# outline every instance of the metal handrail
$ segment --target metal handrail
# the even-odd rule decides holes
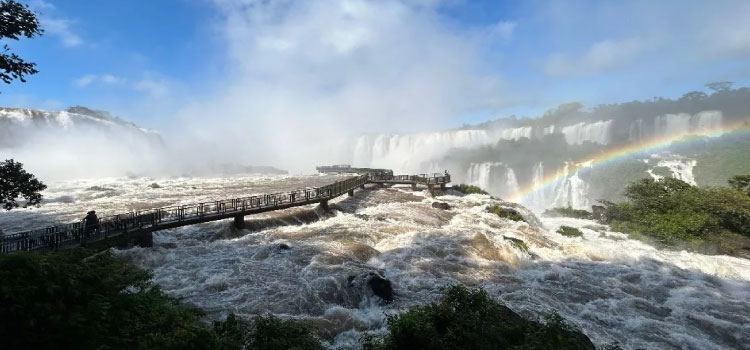
[[[82,221],[0,236],[0,253],[7,253],[22,250],[53,249],[74,244],[81,245],[89,241],[96,241],[125,234],[137,230],[157,230],[161,227],[172,224],[192,221],[202,222],[201,219],[216,217],[216,219],[267,208],[284,207],[284,208],[332,199],[373,181],[399,181],[430,185],[450,182],[450,174],[393,175],[391,171],[379,173],[368,173],[323,186],[276,193],[235,198],[185,205],[179,205],[132,212],[110,216],[101,219],[97,229],[87,233],[86,226]]]

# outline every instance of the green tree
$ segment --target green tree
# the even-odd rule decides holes
[[[35,13],[29,9],[28,5],[22,4],[14,0],[2,0],[0,3],[0,40],[5,39],[19,40],[20,37],[32,38],[43,33]],[[3,52],[0,56],[0,77],[6,84],[10,84],[13,80],[18,79],[22,82],[26,81],[24,76],[34,74],[38,72],[35,68],[36,64],[31,62],[26,62],[16,54],[11,52],[8,44],[3,44]]]
[[[34,176],[23,169],[23,164],[10,159],[0,163],[0,203],[6,210],[10,210],[19,206],[17,199],[22,196],[27,200],[23,207],[39,204],[42,198],[41,192],[47,187]]]
[[[365,350],[384,350],[417,349],[433,350],[464,349],[513,349],[518,350],[545,349],[596,349],[589,339],[577,329],[565,323],[558,314],[550,314],[544,323],[527,320],[492,298],[483,289],[470,289],[460,284],[447,289],[442,299],[424,306],[413,307],[402,314],[387,316],[389,332],[381,340],[366,335],[363,340]]]
[[[738,175],[729,179],[728,182],[731,187],[744,192],[750,195],[750,175]]]
[[[727,91],[731,90],[732,84],[733,86],[733,82],[729,81],[722,81],[718,82],[713,82],[705,84],[705,86],[715,92],[720,92]]]

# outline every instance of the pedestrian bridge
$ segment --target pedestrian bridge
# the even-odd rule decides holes
[[[239,228],[244,228],[244,216],[312,204],[320,204],[324,209],[328,210],[328,201],[345,194],[353,196],[355,189],[364,189],[366,184],[379,184],[383,185],[406,184],[414,187],[425,186],[432,191],[436,185],[443,189],[450,180],[450,176],[447,172],[443,174],[393,175],[391,170],[380,172],[367,172],[321,187],[303,189],[287,192],[258,195],[240,198],[233,198],[189,205],[172,206],[128,213],[102,218],[97,230],[88,234],[83,221],[7,235],[0,237],[0,253],[33,250],[54,250],[79,246],[96,246],[103,247],[137,245],[152,246],[152,232],[230,218],[234,218],[234,224]]]

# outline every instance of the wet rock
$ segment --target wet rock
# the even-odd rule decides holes
[[[390,281],[386,279],[375,273],[370,273],[370,277],[367,281],[367,284],[370,288],[374,294],[382,299],[387,303],[391,303],[394,299],[392,286]]]
[[[149,185],[150,188],[157,189],[162,187],[157,183],[152,183],[153,184]]]
[[[288,245],[284,243],[282,243],[277,246],[277,248],[280,250],[288,250],[292,248]]]
[[[177,248],[177,243],[162,243],[157,246],[165,249],[172,249]]]
[[[373,295],[378,297],[386,303],[390,303],[395,299],[391,282],[378,273],[376,272],[368,272],[360,275],[349,275],[347,278],[347,286],[355,290],[356,294],[360,297],[369,296]]]
[[[525,252],[529,251],[528,245],[522,240],[517,238],[505,236],[503,236],[504,239],[509,241],[515,246],[521,250]]]
[[[380,251],[377,250],[368,245],[362,243],[354,242],[344,242],[344,246],[349,250],[354,257],[362,261],[367,261],[371,258],[380,254]]]
[[[605,206],[597,205],[592,205],[592,215],[594,219],[599,221],[602,222],[607,222],[606,213],[606,208]]]
[[[451,207],[448,203],[440,202],[433,202],[432,204],[432,208],[434,208],[444,210],[450,210],[451,208]]]
[[[114,189],[100,186],[92,186],[88,188],[85,190],[90,191],[103,192],[110,191],[114,191]]]
[[[503,260],[498,249],[484,234],[479,233],[474,235],[469,244],[478,251],[478,255],[485,259],[492,260]]]

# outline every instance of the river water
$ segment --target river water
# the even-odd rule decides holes
[[[563,218],[542,218],[539,226],[505,220],[486,212],[486,206],[502,202],[483,195],[429,197],[427,193],[406,188],[368,189],[334,200],[331,213],[312,206],[247,217],[247,230],[236,230],[228,220],[162,231],[154,235],[156,247],[118,250],[137,264],[154,272],[154,280],[168,293],[206,310],[210,319],[220,319],[230,312],[248,316],[265,313],[310,320],[332,348],[355,348],[362,332],[384,332],[384,315],[437,299],[442,287],[457,283],[482,287],[520,314],[536,318],[555,310],[585,332],[599,347],[617,340],[624,349],[750,349],[750,260],[656,249],[592,221]],[[152,207],[206,201],[328,184],[341,178],[336,176],[274,177],[249,176],[224,178],[119,178],[50,183],[43,207],[0,213],[0,225],[7,233],[80,218],[92,208],[102,215]],[[382,275],[393,283],[395,302],[386,305],[361,282],[371,271]],[[584,237],[570,238],[554,233],[560,225],[580,227]],[[450,204],[451,210],[432,209],[434,200]],[[522,239],[529,248],[527,252],[508,238]],[[156,182],[161,188],[148,187]]]

